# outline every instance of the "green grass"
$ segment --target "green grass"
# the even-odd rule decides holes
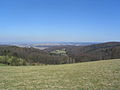
[[[8,65],[0,63],[0,66],[8,66]]]
[[[104,61],[88,62],[75,64],[61,65],[57,65],[39,66],[0,66],[0,90],[120,90],[120,59],[118,60],[108,60]]]
[[[62,55],[66,55],[66,51],[63,49],[59,50],[57,50],[49,52],[52,54]]]

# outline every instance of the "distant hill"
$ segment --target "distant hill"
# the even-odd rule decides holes
[[[1,45],[0,48],[0,56],[4,56],[0,58],[0,63],[4,64],[8,64],[13,63],[15,64],[13,65],[19,65],[19,63],[17,64],[17,59],[20,63],[22,62],[27,63],[31,65],[38,64],[63,64],[72,63],[83,62],[94,61],[103,60],[112,59],[116,59],[120,58],[120,42],[107,42],[109,43],[104,43],[91,45],[83,46],[74,46],[70,45],[58,46],[53,47],[43,50],[36,49],[32,47],[21,47],[13,46]],[[16,58],[16,60],[14,60],[15,56]]]
[[[105,43],[97,44],[85,46],[71,46],[57,47],[53,47],[46,50],[51,51],[59,49],[64,49],[62,48],[66,49],[67,52],[69,56],[75,59],[75,62],[80,62],[89,61],[93,61],[105,59],[111,59],[120,58],[120,42],[109,42]]]
[[[99,42],[15,42],[11,43],[13,42],[9,43],[10,42],[6,43],[0,43],[0,45],[7,45],[12,46],[25,47],[30,48],[28,47],[33,47],[37,49],[43,50],[51,47],[55,47],[58,46],[56,47],[60,46],[58,47],[70,45],[73,46],[83,46],[96,44]]]
[[[20,58],[25,60],[26,62],[27,63],[31,65],[38,64],[62,64],[69,63],[73,63],[72,61],[70,62],[69,60],[70,58],[66,55],[67,56],[63,55],[51,55],[49,52],[37,49],[30,47],[31,48],[21,47],[13,46],[1,45],[0,48],[0,56],[6,56],[4,59],[6,59],[8,60],[4,60],[2,59],[4,58],[1,58],[0,63],[7,64],[8,64],[12,56],[15,57]],[[17,62],[16,63],[17,65]]]

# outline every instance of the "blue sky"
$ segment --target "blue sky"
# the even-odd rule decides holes
[[[34,41],[68,41],[89,42],[93,42],[99,41],[97,42],[106,41],[120,41],[120,0],[0,0],[0,42],[13,42]]]

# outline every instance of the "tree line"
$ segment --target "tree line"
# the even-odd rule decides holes
[[[37,49],[30,47],[32,48],[26,48],[14,46],[0,46],[0,55],[3,61],[0,62],[1,63],[7,64],[10,65],[15,65],[15,64],[18,65],[17,62],[22,62],[24,61],[23,65],[28,65],[43,64],[61,64],[72,63],[75,61],[73,60],[68,56],[66,55],[51,55],[49,52]],[[10,63],[9,64],[10,59],[12,63],[13,61],[16,62],[14,64]],[[16,58],[16,61],[15,60]]]
[[[14,46],[0,46],[0,63],[11,65],[28,65],[51,64],[61,64],[76,63],[81,62],[96,61],[100,60],[115,59],[120,58],[120,42],[108,42],[110,43],[105,43],[92,45],[84,46],[69,46],[55,47],[49,48],[45,50],[41,50],[37,49],[30,47],[32,48],[26,48]],[[62,54],[63,53],[65,54]]]

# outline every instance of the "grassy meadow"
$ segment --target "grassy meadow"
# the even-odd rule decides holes
[[[120,90],[120,59],[115,59],[117,60],[107,60],[103,61],[89,62],[73,64],[60,65],[34,66],[7,66],[1,65],[0,68],[0,90]]]

